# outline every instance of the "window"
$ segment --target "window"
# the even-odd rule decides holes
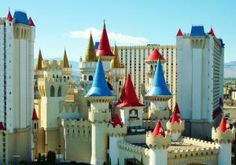
[[[93,76],[91,75],[88,77],[89,81],[92,81],[93,80]]]
[[[58,97],[61,97],[62,95],[61,86],[59,86],[58,91]]]
[[[51,85],[50,90],[50,96],[53,97],[55,96],[55,89],[53,85]]]

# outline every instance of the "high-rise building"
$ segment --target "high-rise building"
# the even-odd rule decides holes
[[[20,11],[16,11],[13,17],[9,10],[7,17],[0,18],[0,88],[0,122],[4,128],[5,132],[3,135],[2,146],[0,150],[0,159],[7,164],[9,159],[13,159],[14,155],[22,159],[29,160],[30,144],[30,133],[31,115],[33,104],[33,70],[35,27],[32,19],[27,17],[26,13]]]
[[[223,77],[224,55],[224,45],[223,41],[215,36],[213,29],[211,29],[209,33],[205,33],[203,26],[193,26],[189,34],[183,34],[181,30],[178,31],[176,40],[177,52],[177,101],[179,105],[181,110],[181,114],[182,118],[186,120],[186,125],[189,121],[189,126],[192,129],[185,129],[190,131],[189,133],[194,136],[199,135],[203,137],[210,137],[210,131],[212,124],[215,125],[216,120],[221,111],[221,104],[223,96]]]
[[[169,108],[173,108],[175,104],[176,86],[176,47],[173,45],[165,45],[151,44],[147,44],[149,45],[139,46],[118,46],[119,58],[120,56],[121,63],[123,63],[126,69],[126,74],[129,73],[131,74],[131,77],[134,83],[135,90],[139,98],[140,96],[141,100],[143,100],[144,88],[145,86],[147,90],[148,80],[147,69],[147,65],[145,61],[147,57],[155,48],[159,50],[160,53],[164,58],[166,62],[163,64],[164,72],[165,79],[168,86],[173,95],[173,99],[169,101]]]

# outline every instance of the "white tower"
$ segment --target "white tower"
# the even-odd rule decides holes
[[[16,154],[21,156],[21,159],[30,160],[30,134],[31,116],[33,104],[33,74],[34,52],[35,26],[31,18],[28,19],[26,13],[19,11],[15,11],[13,18],[9,10],[9,12],[6,18],[0,18],[0,85],[1,83],[0,92],[0,122],[2,122],[6,130],[5,139],[6,143],[4,146],[4,153],[3,162],[8,163],[12,159],[12,155]],[[23,140],[28,144],[19,143],[15,146],[11,146],[17,137],[19,141]],[[21,136],[19,138],[18,135],[20,131]]]
[[[161,119],[165,118],[165,119],[169,118],[169,114],[168,101],[172,96],[165,82],[162,66],[160,60],[157,63],[156,69],[154,75],[152,85],[151,87],[145,96],[147,101],[148,99],[151,103],[148,114],[149,118],[157,118]]]
[[[115,98],[113,99],[118,100],[119,94],[121,93],[122,83],[123,85],[123,80],[125,75],[125,71],[124,67],[120,62],[118,54],[118,49],[116,45],[115,45],[113,53],[114,54],[114,58],[111,60],[110,69],[111,67],[110,74],[112,74],[108,77],[109,83],[110,81],[113,88],[113,94]]]
[[[218,128],[215,129],[213,126],[212,131],[212,139],[217,143],[218,143],[220,150],[219,149],[218,160],[218,164],[221,165],[229,165],[231,164],[232,148],[232,142],[235,138],[235,133],[234,131],[227,128],[227,122],[225,117],[223,117],[220,124]]]
[[[81,76],[80,82],[81,86],[86,90],[83,92],[87,93],[91,86],[93,80],[93,76],[95,71],[97,59],[93,41],[92,34],[90,34],[90,36],[86,52],[83,59],[82,60],[80,64],[80,68]]]
[[[113,98],[111,93],[107,85],[103,68],[102,63],[99,59],[98,61],[93,81],[92,86],[86,95],[87,98],[90,103],[89,116],[89,120],[92,124],[92,147],[91,160],[91,164],[96,165],[101,165],[105,163],[107,159],[107,152],[108,124],[111,119],[111,113],[109,108],[109,104],[112,100]]]
[[[160,164],[160,161],[162,165],[167,165],[168,156],[167,149],[170,145],[171,143],[171,139],[169,135],[165,133],[161,125],[161,123],[162,122],[158,121],[153,131],[154,132],[147,132],[146,137],[146,143],[149,148],[149,165],[153,165]]]
[[[109,131],[109,148],[110,162],[111,160],[110,164],[114,165],[118,165],[119,154],[118,149],[118,144],[119,142],[124,140],[124,136],[126,135],[127,131],[127,127],[122,123],[120,118],[118,114],[116,114],[113,116],[112,123],[113,124],[109,125],[108,133]]]
[[[221,111],[219,100],[223,98],[223,73],[224,51],[224,45],[221,39],[215,37],[213,30],[209,33],[205,33],[203,26],[193,26],[190,34],[183,34],[180,29],[176,36],[177,54],[177,101],[182,111],[182,118],[186,120],[191,121],[191,132],[190,134],[195,137],[210,137],[210,132],[212,124],[217,125],[213,122]],[[202,129],[202,125],[203,121],[205,124],[205,129]]]

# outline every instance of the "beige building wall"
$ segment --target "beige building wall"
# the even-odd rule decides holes
[[[164,45],[152,44],[154,45],[134,46],[118,46],[118,49],[119,57],[121,61],[124,65],[126,69],[126,74],[130,72],[132,79],[136,92],[138,96],[142,100],[143,100],[142,93],[142,87],[144,84],[148,84],[147,69],[145,62],[146,57],[151,53],[154,48],[160,49],[159,50],[159,52],[163,55],[166,60],[166,61],[163,65],[165,79],[168,86],[173,95],[173,100],[172,98],[169,102],[169,107],[173,107],[175,105],[176,99],[176,79],[177,75],[176,70],[176,46],[172,45]]]

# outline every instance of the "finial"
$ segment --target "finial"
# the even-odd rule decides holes
[[[103,21],[103,28],[106,29],[106,27],[105,18]]]

